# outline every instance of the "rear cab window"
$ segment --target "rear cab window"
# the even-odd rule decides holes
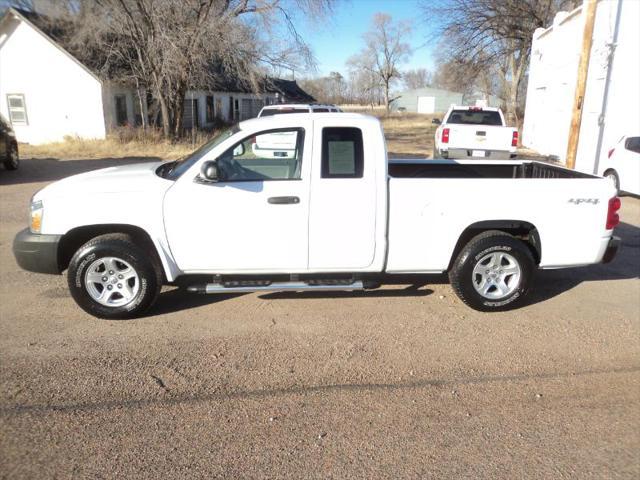
[[[322,150],[321,173],[321,178],[362,178],[363,174],[364,161],[363,154],[363,139],[362,132],[359,128],[345,127],[327,127],[322,129]]]
[[[451,111],[446,123],[453,124],[470,125],[504,126],[499,111],[488,111],[480,109],[456,109]]]

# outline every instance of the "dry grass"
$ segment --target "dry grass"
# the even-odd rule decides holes
[[[384,129],[389,157],[394,158],[420,158],[431,157],[433,152],[434,136],[437,126],[432,124],[431,122],[435,115],[431,115],[404,113],[394,113],[380,117]]]
[[[215,133],[207,132],[197,132],[194,137],[177,142],[171,142],[163,139],[159,131],[124,128],[115,131],[103,140],[90,140],[73,137],[68,137],[63,141],[39,145],[21,144],[19,148],[21,157],[28,158],[48,158],[81,159],[141,157],[154,157],[170,160],[179,158],[190,153],[203,143],[210,139]]]
[[[22,158],[94,159],[99,158],[152,157],[169,160],[178,158],[190,153],[216,133],[208,132],[197,132],[193,139],[188,139],[175,143],[164,140],[158,131],[126,128],[114,132],[104,140],[88,140],[77,138],[68,138],[64,141],[40,145],[20,144],[20,151]],[[394,113],[386,115],[384,109],[360,109],[359,112],[375,115],[380,119],[383,125],[390,157],[401,158],[423,158],[432,156],[433,138],[436,126],[431,124],[433,115],[402,113]]]
[[[441,118],[442,114],[436,115],[397,112],[387,114],[383,105],[374,107],[358,105],[339,105],[344,112],[361,113],[378,117],[383,124],[389,157],[394,158],[419,158],[432,157],[435,131],[438,126],[431,123],[433,118]]]

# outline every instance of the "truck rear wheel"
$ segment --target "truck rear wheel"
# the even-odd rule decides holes
[[[530,289],[535,267],[535,262],[531,251],[524,242],[502,231],[487,231],[473,238],[459,253],[449,274],[451,284],[458,297],[471,308],[481,311],[497,311],[515,308],[520,304]]]
[[[162,285],[162,277],[160,269],[150,257],[125,234],[108,234],[96,237],[82,246],[71,259],[68,270],[68,283],[71,295],[79,306],[89,314],[103,319],[124,319],[138,316],[154,303]]]

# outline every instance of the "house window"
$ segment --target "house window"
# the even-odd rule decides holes
[[[216,118],[220,119],[224,118],[221,116],[223,115],[222,110],[222,99],[220,98],[216,98],[215,105],[215,110]]]
[[[13,125],[26,125],[28,124],[26,108],[25,99],[23,94],[7,94],[7,100],[9,115],[10,120]]]
[[[123,126],[127,125],[128,121],[126,99],[126,95],[115,95],[114,100],[115,98],[115,104],[116,124],[119,126]]]
[[[215,98],[211,95],[207,95],[206,98],[206,123],[213,123],[215,118],[214,99]]]

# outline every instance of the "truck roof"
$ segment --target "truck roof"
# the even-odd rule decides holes
[[[457,109],[469,110],[490,111],[498,111],[502,110],[498,107],[484,107],[469,105],[451,105],[450,109],[452,110]]]

